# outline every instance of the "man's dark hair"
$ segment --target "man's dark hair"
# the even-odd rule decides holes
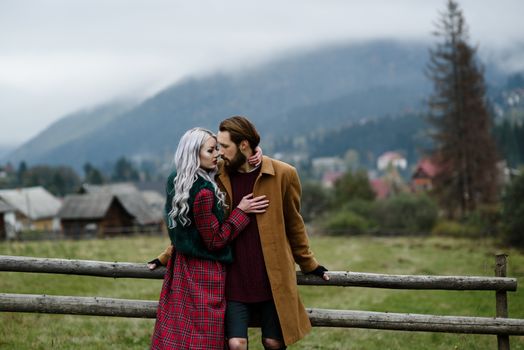
[[[219,126],[219,131],[223,132],[225,131],[229,132],[231,140],[238,146],[243,140],[247,140],[252,150],[254,150],[259,145],[260,141],[260,136],[257,131],[255,127],[246,117],[240,116],[234,116],[229,118],[222,121]]]

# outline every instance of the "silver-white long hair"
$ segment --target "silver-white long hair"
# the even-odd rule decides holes
[[[217,138],[212,132],[203,128],[197,127],[187,131],[180,139],[174,158],[175,167],[177,175],[174,180],[174,186],[175,194],[172,200],[172,209],[168,214],[170,228],[176,227],[177,223],[177,219],[183,226],[187,226],[191,224],[191,220],[187,217],[190,210],[188,203],[191,188],[199,175],[213,185],[215,194],[219,200],[219,205],[225,206],[225,194],[220,191],[214,179],[218,169],[209,172],[200,167],[200,154],[201,148],[210,137]]]

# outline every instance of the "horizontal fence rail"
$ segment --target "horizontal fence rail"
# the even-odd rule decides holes
[[[307,312],[313,326],[324,327],[336,327],[367,328],[387,330],[415,331],[480,334],[524,335],[524,320],[507,318],[448,316],[391,313],[344,310],[335,310],[308,308]],[[57,296],[18,294],[0,294],[0,311],[17,312],[109,316],[145,318],[155,318],[158,304],[156,301],[133,300],[90,297]]]
[[[323,285],[397,289],[430,290],[478,290],[517,291],[517,282],[516,278],[500,277],[466,276],[440,276],[418,275],[393,275],[353,272],[329,271],[330,280],[326,281],[316,276],[303,274],[297,271],[297,284],[302,285]],[[0,255],[0,271],[64,274],[81,275],[100,277],[127,278],[162,279],[166,269],[162,267],[150,272],[146,264],[117,262],[41,258]]]

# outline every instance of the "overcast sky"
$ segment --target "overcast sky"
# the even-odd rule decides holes
[[[232,69],[246,67],[293,49],[335,42],[377,38],[432,40],[430,33],[439,11],[444,9],[446,0],[264,0],[199,0],[195,1],[123,0],[0,0],[0,144],[18,144],[28,140],[64,114],[113,99],[126,96],[144,97],[186,76],[205,73],[217,69]],[[519,45],[524,48],[524,26],[522,20],[524,0],[461,0],[461,5],[470,29],[471,41],[480,45],[481,50],[490,50],[506,62],[508,69],[524,68],[524,60],[505,57],[505,50]]]

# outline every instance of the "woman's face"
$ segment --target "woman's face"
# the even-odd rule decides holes
[[[200,167],[205,170],[208,171],[216,169],[217,166],[219,153],[217,149],[217,140],[213,137],[209,137],[206,141],[202,146],[200,150]]]

